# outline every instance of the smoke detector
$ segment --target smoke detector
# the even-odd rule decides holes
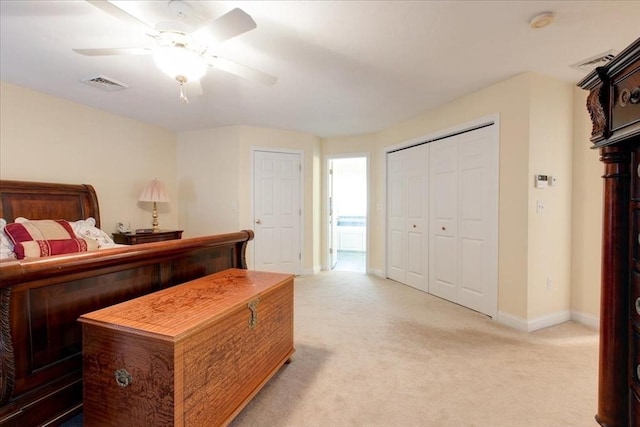
[[[570,65],[570,67],[585,72],[589,72],[597,68],[605,65],[613,60],[618,53],[617,51],[611,49],[607,51]]]
[[[99,76],[90,77],[82,80],[82,82],[90,86],[94,87],[110,92],[118,91],[123,90],[128,88],[128,85],[117,81],[109,77],[102,75],[97,75]]]
[[[554,22],[555,18],[555,13],[551,12],[544,12],[537,15],[530,20],[529,23],[530,28],[535,29],[540,29],[545,27],[549,25]]]

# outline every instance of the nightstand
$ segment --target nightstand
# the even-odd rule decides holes
[[[113,239],[115,243],[119,244],[134,245],[144,243],[157,242],[171,240],[181,239],[182,230],[161,230],[157,232],[139,233],[132,232],[128,233],[113,233]]]

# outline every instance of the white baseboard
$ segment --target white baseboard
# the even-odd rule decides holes
[[[599,317],[583,313],[577,312],[571,312],[571,320],[585,325],[591,327],[595,329],[599,329],[600,321]]]
[[[571,315],[569,311],[563,311],[533,319],[528,322],[528,331],[531,332],[560,324],[571,320]]]
[[[571,313],[567,311],[560,312],[530,320],[523,319],[503,312],[498,312],[497,321],[500,323],[518,330],[526,332],[532,332],[541,329],[560,324],[565,322],[571,320]]]
[[[496,319],[497,322],[504,325],[520,331],[527,331],[528,329],[526,320],[503,312],[498,312]]]

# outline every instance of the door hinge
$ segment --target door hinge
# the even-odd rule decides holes
[[[333,175],[333,169],[331,169],[333,168],[329,169],[329,175]]]
[[[301,260],[301,253],[299,253],[299,260]]]
[[[301,207],[299,210],[299,216],[301,216]]]
[[[303,171],[302,170],[302,167],[300,163],[299,165],[299,172]]]
[[[329,250],[329,254],[333,254],[333,250],[331,247]]]

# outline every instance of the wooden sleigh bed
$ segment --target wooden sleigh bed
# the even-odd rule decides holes
[[[82,357],[81,328],[76,319],[82,314],[230,268],[246,268],[245,253],[248,242],[253,239],[253,231],[246,230],[234,233],[138,245],[41,258],[4,261],[0,262],[0,426],[19,426],[58,425],[82,411]],[[11,223],[17,216],[32,219],[64,219],[72,221],[93,217],[100,227],[99,205],[95,191],[91,186],[0,180],[0,217]]]

